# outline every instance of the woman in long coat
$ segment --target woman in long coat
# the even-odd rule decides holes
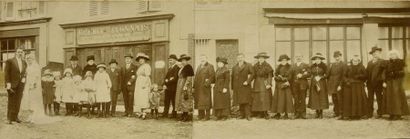
[[[274,79],[276,83],[271,107],[271,112],[275,113],[277,114],[273,117],[280,120],[281,114],[282,113],[284,113],[283,119],[288,119],[288,113],[292,113],[294,112],[293,99],[292,91],[290,86],[290,82],[292,81],[291,71],[291,67],[289,63],[287,62],[291,59],[286,55],[281,55],[279,58],[280,65],[276,68],[275,73]]]
[[[328,109],[329,107],[329,103],[328,96],[326,90],[326,74],[327,66],[321,61],[325,59],[321,53],[317,53],[310,59],[313,60],[313,64],[310,69],[311,77],[311,82],[309,96],[308,107],[314,110],[316,110],[316,118],[323,118],[323,109]]]
[[[106,109],[109,105],[110,100],[111,102],[110,92],[112,85],[112,83],[107,72],[105,71],[106,67],[106,65],[102,63],[97,65],[98,70],[94,77],[94,81],[96,86],[96,102],[101,106],[98,106],[102,108],[102,111],[99,112],[99,116],[101,116],[106,117],[109,113],[110,112]]]
[[[361,61],[358,55],[356,55],[351,61],[349,66],[346,69],[346,70],[343,75],[343,91],[342,95],[343,101],[342,111],[343,111],[341,119],[353,119],[364,118],[367,114],[367,96],[365,90],[364,82],[365,82],[367,77],[365,68],[361,62]]]
[[[195,103],[194,105],[197,110],[198,108],[198,119],[201,120],[209,120],[210,118],[210,110],[212,107],[212,99],[211,94],[212,88],[211,84],[215,84],[215,73],[214,66],[207,61],[207,56],[203,55],[200,56],[201,60],[201,65],[197,68],[196,75],[194,80],[195,98]]]
[[[134,94],[134,109],[137,110],[141,110],[141,114],[139,116],[143,119],[147,118],[146,117],[146,113],[143,111],[149,108],[149,96],[151,85],[151,81],[150,77],[151,73],[151,69],[150,65],[145,62],[149,60],[149,56],[143,53],[138,53],[136,57],[136,61],[140,62],[140,66],[138,69],[136,73],[135,91]]]
[[[390,115],[390,120],[397,120],[401,119],[401,116],[410,114],[408,104],[406,98],[405,92],[403,86],[403,80],[405,73],[404,74],[405,62],[401,59],[399,59],[399,55],[397,51],[393,50],[389,52],[389,58],[391,59],[386,62],[386,67],[384,75],[385,75],[385,82],[383,85],[385,88],[382,101],[382,113]]]
[[[181,112],[182,112],[181,121],[189,121],[193,118],[188,114],[193,111],[193,105],[192,86],[192,82],[194,74],[194,71],[192,67],[188,62],[191,58],[188,56],[184,54],[182,54],[178,60],[179,61],[178,66],[180,66],[180,69],[178,73],[178,79],[176,91],[175,101],[176,111]]]
[[[252,111],[258,113],[260,117],[264,117],[265,119],[269,119],[268,111],[270,107],[271,103],[272,91],[271,92],[272,83],[273,69],[270,64],[268,64],[265,60],[269,57],[266,52],[262,52],[257,55],[257,56],[253,57],[259,60],[258,61],[254,66],[255,75],[254,77],[252,98]]]
[[[217,120],[225,120],[228,118],[230,111],[230,100],[231,102],[230,95],[229,87],[230,79],[230,74],[229,70],[226,66],[227,63],[228,65],[227,59],[222,57],[218,57],[216,60],[218,65],[217,64],[218,67],[216,71],[216,75],[215,79],[216,79],[214,88],[213,93],[214,93],[213,98],[214,106],[213,106],[215,114],[217,118]]]
[[[252,64],[248,63],[244,61],[244,54],[240,54],[236,57],[238,62],[232,69],[232,73],[231,86],[233,91],[233,95],[234,105],[235,103],[239,104],[240,114],[241,112],[241,117],[239,118],[243,119],[246,118],[247,120],[251,120],[250,114],[251,110],[252,94],[252,89],[251,84],[253,80],[254,72],[252,65]]]

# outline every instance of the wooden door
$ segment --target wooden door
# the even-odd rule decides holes
[[[159,44],[155,44],[152,46],[153,50],[153,56],[151,64],[152,68],[152,82],[160,85],[163,84],[163,78],[164,78],[166,74],[166,70],[168,66],[168,62],[167,58],[168,54],[167,48],[165,43],[161,43]]]

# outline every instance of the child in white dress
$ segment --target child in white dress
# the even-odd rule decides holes
[[[94,80],[96,88],[96,101],[98,106],[99,116],[100,117],[107,117],[109,113],[106,108],[109,107],[111,99],[110,94],[110,90],[112,85],[111,82],[110,78],[107,72],[106,71],[106,65],[103,63],[97,65],[98,70],[94,77]],[[101,108],[101,112],[100,110]]]

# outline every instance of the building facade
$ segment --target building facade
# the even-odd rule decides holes
[[[287,54],[292,57],[299,54],[304,56],[304,60],[309,63],[309,57],[318,52],[323,53],[326,57],[326,62],[332,62],[332,53],[337,50],[343,52],[345,62],[354,55],[360,55],[365,63],[370,57],[368,51],[376,45],[386,50],[397,49],[409,65],[410,37],[410,2],[391,1],[381,2],[354,1],[336,2],[305,1],[301,2],[285,1],[243,1],[205,0],[187,1],[183,0],[161,1],[152,0],[116,1],[14,1],[4,0],[0,2],[0,40],[1,62],[13,56],[13,52],[17,46],[22,46],[28,51],[35,53],[40,64],[44,66],[51,62],[68,63],[68,59],[73,55],[79,56],[81,65],[85,65],[85,58],[89,55],[95,55],[97,63],[107,62],[114,57],[122,66],[123,62],[123,56],[128,53],[144,52],[150,56],[154,81],[159,83],[167,68],[167,55],[172,53],[178,55],[186,53],[195,58],[191,62],[197,67],[200,55],[207,55],[211,63],[215,64],[216,57],[221,56],[227,57],[230,68],[235,62],[235,58],[238,53],[244,53],[249,63],[254,61],[253,56],[262,51],[268,52],[271,57],[268,61],[274,66],[280,54]]]

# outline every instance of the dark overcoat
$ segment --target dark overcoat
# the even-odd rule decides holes
[[[338,92],[337,90],[338,86],[340,86],[342,87],[343,74],[346,67],[346,65],[345,63],[340,61],[341,62],[338,62],[330,63],[328,67],[327,74],[327,90],[328,94],[334,94]]]
[[[214,104],[213,108],[216,109],[229,109],[231,104],[230,101],[231,101],[230,96],[229,86],[230,82],[230,73],[228,68],[226,67],[221,67],[223,68],[218,68],[216,71],[216,79],[214,88],[213,92],[214,94],[213,96]],[[223,89],[225,89],[228,91],[224,93],[223,90]]]
[[[121,69],[117,68],[116,69],[112,71],[113,70],[109,69],[106,70],[110,78],[112,84],[111,88],[111,92],[112,91],[119,93],[120,93],[121,87],[121,83],[122,79],[121,78]]]
[[[251,103],[252,98],[251,94],[252,90],[251,84],[253,80],[254,75],[254,71],[251,64],[245,62],[240,67],[238,63],[235,65],[232,70],[231,81],[231,86],[233,90],[233,103],[234,105],[243,104],[247,104]],[[249,83],[246,85],[242,84],[245,82]]]
[[[275,75],[274,77],[275,83],[275,87],[274,94],[272,99],[271,112],[276,113],[294,113],[293,97],[291,88],[290,84],[292,80],[291,68],[292,67],[288,64],[284,65],[279,65],[275,71]],[[290,83],[286,86],[285,83]]]
[[[366,81],[367,77],[365,69],[365,67],[361,64],[357,65],[348,65],[344,73],[343,80],[343,94],[342,92],[343,100],[343,111],[342,116],[344,117],[357,116],[359,117],[364,116],[367,114],[367,95],[366,95],[364,82]]]
[[[206,63],[202,65],[200,65],[197,69],[196,74],[194,80],[194,91],[195,105],[194,103],[195,108],[201,110],[213,108],[212,107],[211,93],[212,89],[211,84],[215,83],[215,72],[214,67],[212,64]]]
[[[121,75],[122,79],[121,84],[122,89],[121,89],[123,93],[126,92],[131,92],[133,93],[135,89],[135,84],[136,76],[137,66],[133,64],[132,63],[128,69],[125,67],[121,68]],[[128,82],[132,83],[129,86]]]
[[[272,86],[272,83],[273,69],[270,64],[266,63],[268,62],[264,62],[262,63],[256,63],[253,68],[254,68],[255,74],[253,85],[252,100],[252,111],[268,111],[270,107],[271,103],[272,92],[271,88],[267,88],[267,86]]]
[[[322,64],[313,64],[310,69],[311,77],[311,83],[310,87],[309,96],[308,107],[314,110],[319,110],[328,109],[329,107],[329,102],[327,93],[326,82],[326,74],[327,68],[325,64],[321,63]],[[320,77],[320,80],[315,80],[316,75],[317,76]]]

